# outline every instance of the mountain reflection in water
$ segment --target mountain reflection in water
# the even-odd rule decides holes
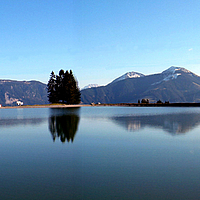
[[[32,124],[33,125],[37,125],[42,123],[47,119],[43,118],[33,118],[17,119],[18,118],[12,119],[13,118],[9,119],[0,119],[0,127],[8,127],[15,126],[28,125]]]
[[[53,141],[57,140],[56,139],[56,138],[60,138],[60,141],[64,143],[67,139],[68,142],[73,142],[75,135],[78,129],[79,119],[79,108],[67,108],[63,109],[51,109],[51,115],[49,118],[49,129],[52,135]]]
[[[193,129],[200,124],[200,114],[196,113],[180,113],[178,114],[167,114],[159,115],[129,116],[124,116],[112,117],[111,119],[118,124],[128,129],[128,131],[134,131],[138,130],[147,126],[157,128],[163,129],[165,131],[173,135],[181,134],[186,133]]]

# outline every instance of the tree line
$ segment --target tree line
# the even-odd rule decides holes
[[[73,74],[72,70],[68,71],[65,72],[63,69],[61,69],[58,75],[55,75],[54,71],[51,72],[49,82],[48,80],[47,89],[48,99],[50,103],[59,103],[74,104],[78,104],[80,103],[81,95],[77,82]]]

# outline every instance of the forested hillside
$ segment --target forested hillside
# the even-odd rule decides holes
[[[48,102],[47,97],[46,84],[36,81],[22,81],[4,80],[0,80],[0,104],[2,104],[2,106],[12,106],[17,105],[16,101],[21,101],[26,105],[45,104],[49,103]]]

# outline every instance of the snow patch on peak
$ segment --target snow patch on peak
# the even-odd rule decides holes
[[[171,67],[166,70],[161,73],[163,74],[173,74],[178,70],[183,69],[180,67],[175,67],[173,66]]]
[[[188,73],[189,71],[184,68],[179,67],[175,67],[173,66],[169,68],[161,73],[162,75],[163,73],[163,79],[161,81],[151,84],[154,85],[164,82],[175,79],[177,79],[179,75],[180,77],[181,73],[177,73],[177,71],[183,71]]]
[[[192,74],[192,72],[182,67],[178,67],[172,66],[166,70],[161,73],[163,74],[167,74],[172,73],[170,74],[175,74],[177,70],[187,73],[188,73]]]
[[[112,81],[112,83],[113,83],[123,80],[130,78],[135,78],[144,77],[145,75],[140,73],[134,72],[128,72],[118,78]]]
[[[182,74],[178,73],[175,73],[177,74],[173,74],[168,76],[163,79],[163,81],[168,81],[173,79],[177,79],[178,76]]]
[[[140,73],[134,72],[129,72],[124,75],[126,79],[127,78],[134,78],[143,77],[144,75]]]
[[[182,74],[179,73],[174,73],[170,74],[166,76],[164,76],[164,77],[161,81],[153,83],[154,84],[150,84],[152,85],[161,84],[159,83],[170,81],[168,80],[178,79],[176,78]]]
[[[90,88],[99,87],[101,87],[97,84],[90,84],[81,89],[82,90]]]

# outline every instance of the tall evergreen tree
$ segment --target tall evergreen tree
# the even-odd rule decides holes
[[[47,95],[49,102],[54,103],[58,101],[56,91],[56,79],[55,79],[56,77],[53,71],[52,70],[49,81],[47,85],[47,91],[48,95]]]
[[[56,90],[57,96],[60,102],[61,100],[64,104],[63,98],[64,94],[64,87],[63,83],[64,75],[64,70],[61,69],[59,72],[59,75],[56,76]]]
[[[81,95],[78,87],[77,82],[74,77],[72,72],[70,69],[69,78],[70,82],[69,86],[69,90],[68,94],[69,92],[69,97],[68,102],[71,104],[75,104],[80,103],[80,99]]]
[[[52,88],[52,83],[55,83],[55,90],[56,98],[49,98],[50,103],[59,102],[70,104],[76,104],[80,103],[80,98],[81,94],[76,80],[74,77],[72,70],[64,72],[64,70],[60,70],[59,73],[59,75],[57,75],[52,78],[52,75],[50,78],[49,82],[47,86],[48,92],[48,97],[52,97],[50,96],[54,95],[54,90],[50,90],[51,86]],[[51,101],[55,99],[57,101]],[[53,92],[52,94],[50,93]],[[53,78],[53,82],[52,80]]]

